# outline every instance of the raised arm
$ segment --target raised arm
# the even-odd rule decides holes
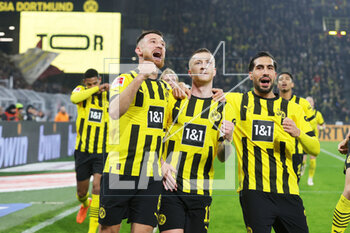
[[[70,98],[72,103],[77,104],[85,100],[91,96],[99,91],[99,86],[96,86],[88,89],[80,90],[84,87],[80,86],[78,86],[78,87],[74,89],[72,93]]]
[[[141,64],[138,67],[140,71],[139,73],[133,80],[124,90],[112,97],[113,98],[111,102],[110,103],[109,113],[112,119],[118,119],[127,112],[136,94],[142,83],[152,75],[157,75],[157,68],[153,62],[145,61]]]

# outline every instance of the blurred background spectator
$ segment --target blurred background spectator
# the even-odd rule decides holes
[[[104,4],[110,4],[108,11],[121,12],[123,25],[121,29],[120,64],[137,63],[134,51],[136,38],[143,29],[158,29],[164,33],[167,46],[166,64],[164,68],[170,67],[178,74],[180,81],[190,84],[190,79],[187,75],[189,57],[197,48],[206,47],[216,54],[217,75],[214,81],[214,86],[228,91],[246,77],[248,63],[250,59],[257,51],[266,50],[271,52],[275,57],[278,63],[279,71],[288,71],[294,75],[296,86],[294,90],[295,94],[302,97],[313,96],[316,103],[316,108],[325,113],[325,121],[331,123],[340,120],[349,124],[350,78],[349,79],[350,68],[350,8],[345,0],[334,1],[330,0],[290,0],[280,1],[268,0],[264,1],[256,0],[247,1],[243,0],[188,0],[168,1],[154,0],[153,5],[146,1],[114,1],[110,3],[99,3],[102,9]],[[18,70],[7,54],[0,52],[0,80],[0,84],[6,85],[12,79],[14,89],[18,88],[49,93],[70,93],[73,87],[79,83],[81,74],[68,74],[64,73],[41,77],[31,85],[27,84]],[[244,92],[252,87],[250,82],[246,82],[234,91]],[[53,121],[58,104],[54,109],[50,109],[49,119]],[[68,114],[74,118],[69,107],[65,104]],[[336,34],[330,35],[329,30],[335,30]],[[108,74],[101,77],[107,78]]]
[[[5,112],[2,116],[2,120],[5,121],[19,121],[17,114],[17,110],[15,105],[13,104],[12,104],[6,108]]]
[[[16,109],[17,113],[16,113],[19,120],[19,121],[24,120],[24,115],[23,104],[19,103],[16,103]]]
[[[69,120],[69,116],[67,112],[66,113],[66,109],[65,106],[61,106],[58,113],[56,114],[55,119],[54,121],[57,122],[68,122]]]

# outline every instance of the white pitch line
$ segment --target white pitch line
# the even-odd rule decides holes
[[[343,162],[345,161],[345,159],[337,155],[326,150],[322,148],[321,147],[321,151],[339,160]]]
[[[46,227],[46,226],[50,225],[71,214],[79,210],[80,206],[76,206],[78,207],[74,207],[62,213],[35,226],[22,232],[23,233],[32,233],[36,232],[41,229]]]

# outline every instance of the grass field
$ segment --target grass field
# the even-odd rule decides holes
[[[306,211],[309,228],[311,233],[316,233],[330,232],[331,227],[333,210],[343,190],[344,183],[343,166],[343,162],[325,153],[321,152],[317,160],[317,169],[314,181],[315,185],[311,187],[307,185],[307,169],[300,183],[301,195]],[[8,193],[0,193],[0,203],[24,203],[35,202],[32,206],[0,218],[0,232],[10,232],[12,233],[21,232],[49,219],[50,219],[71,208],[78,205],[75,196],[75,187],[66,188]],[[238,195],[235,190],[214,190],[213,195],[213,201],[210,214],[210,225],[209,232],[218,233],[242,233],[246,232],[243,221],[241,209],[239,204]],[[36,232],[44,233],[63,232],[87,232],[88,226],[88,220],[80,225],[75,222],[75,212],[66,217]],[[337,152],[337,143],[331,142],[321,142],[321,148],[339,156],[345,158]],[[225,177],[224,172],[224,165],[217,161],[215,165],[216,172],[215,177],[223,179]],[[233,174],[234,170],[234,162],[232,156],[228,162],[231,166],[226,166]],[[121,233],[129,232],[130,226],[123,222]]]

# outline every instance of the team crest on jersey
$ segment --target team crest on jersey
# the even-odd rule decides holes
[[[104,208],[102,207],[100,207],[99,212],[99,217],[102,219],[106,217],[106,212]]]
[[[169,90],[167,88],[165,91],[165,96],[167,100],[169,97]]]
[[[220,120],[222,116],[221,113],[216,110],[214,110],[210,112],[209,118],[210,120],[215,122]]]
[[[120,76],[118,77],[113,81],[112,85],[112,89],[113,89],[119,86],[122,87],[124,85],[125,77]]]
[[[72,91],[75,92],[79,92],[81,89],[81,87],[77,87]]]
[[[253,233],[253,232],[252,228],[248,226],[247,229],[247,233]]]
[[[281,117],[283,120],[286,116],[285,112],[281,110],[278,108],[276,114],[277,116],[281,116]]]
[[[158,221],[159,225],[164,225],[166,221],[166,216],[164,214],[160,214],[158,217]]]

